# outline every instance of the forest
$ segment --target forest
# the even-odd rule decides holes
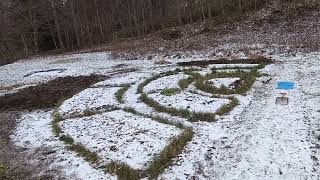
[[[208,20],[214,18],[223,19],[229,16],[237,16],[243,13],[266,6],[270,2],[267,0],[115,0],[13,0],[1,0],[0,5],[0,56],[1,60],[19,57],[24,57],[41,52],[55,50],[67,51],[91,47],[110,42],[123,38],[139,36],[169,27],[180,26],[185,24]],[[317,2],[314,0],[303,0],[303,3]],[[298,3],[302,0],[290,0]]]

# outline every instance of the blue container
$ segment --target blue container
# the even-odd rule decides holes
[[[285,90],[294,89],[294,83],[293,82],[285,81],[280,81],[278,82],[277,83],[277,89],[281,89]]]

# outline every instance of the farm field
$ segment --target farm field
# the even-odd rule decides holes
[[[1,132],[14,149],[22,150],[27,157],[36,155],[37,159],[32,164],[38,165],[44,162],[40,168],[36,168],[39,174],[54,174],[57,170],[61,176],[70,179],[146,179],[150,178],[167,179],[319,179],[320,137],[320,73],[320,53],[298,53],[294,55],[283,53],[272,53],[268,48],[261,56],[251,57],[244,55],[223,60],[217,58],[209,59],[198,56],[177,58],[173,57],[159,58],[132,60],[117,59],[107,52],[88,53],[56,56],[23,60],[0,67],[0,118],[7,118],[10,114],[18,120],[14,126],[8,121],[3,121]],[[279,96],[281,91],[276,89],[276,83],[282,80],[295,82],[295,88],[288,93],[289,102],[287,106],[275,105],[275,99]]]

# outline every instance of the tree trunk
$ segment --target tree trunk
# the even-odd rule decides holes
[[[71,0],[70,3],[71,1],[70,6],[71,4],[71,10],[73,22],[73,25],[75,33],[77,43],[77,47],[80,48],[81,46],[79,31],[78,27],[77,20],[75,12],[74,1],[76,0]]]
[[[34,12],[31,10],[29,10],[29,17],[31,21],[32,25],[32,29],[33,39],[34,49],[35,53],[39,52],[39,48],[38,37],[39,39],[38,34],[39,36],[38,27],[38,23],[36,19],[34,18],[36,18]]]
[[[61,49],[65,49],[65,47],[62,36],[60,25],[58,19],[56,8],[54,1],[52,4],[53,4],[53,12],[55,25],[56,31],[58,37],[59,43]]]
[[[27,56],[29,55],[28,46],[27,45],[23,34],[20,35],[21,39],[21,40],[24,46],[24,51]]]
[[[105,38],[101,22],[101,17],[100,19],[99,11],[97,7],[97,2],[96,1],[98,0],[94,0],[95,9],[96,11],[96,15],[99,27],[99,31],[102,39],[104,42]]]

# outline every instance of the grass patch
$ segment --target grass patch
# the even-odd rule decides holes
[[[145,103],[151,107],[156,111],[161,112],[168,113],[175,116],[179,116],[187,119],[192,122],[201,121],[206,121],[210,122],[214,121],[215,117],[216,116],[212,113],[201,113],[191,112],[185,109],[168,108],[168,107],[163,106],[157,102],[147,96],[147,94],[143,93],[143,89],[146,85],[155,80],[159,78],[167,76],[176,74],[182,71],[183,70],[177,69],[175,71],[171,71],[154,76],[146,80],[139,85],[138,88],[137,92],[141,94],[141,95],[140,99]],[[196,79],[200,77],[203,77],[199,74],[191,71],[186,71],[186,73],[190,75],[194,78]],[[169,95],[173,94],[172,93],[170,89]]]
[[[64,99],[60,99],[56,104],[55,108],[53,112],[53,116],[52,129],[53,132],[56,137],[59,137],[59,140],[63,142],[67,145],[68,145],[68,149],[73,151],[77,153],[78,155],[82,157],[87,161],[93,164],[98,162],[99,158],[97,154],[95,152],[91,152],[84,147],[84,146],[79,144],[75,144],[75,143],[73,138],[67,135],[62,135],[63,132],[60,126],[59,127],[59,122],[63,121],[63,119],[61,115],[59,114],[58,110],[64,101]]]
[[[154,108],[155,111],[167,113],[175,116],[179,116],[187,119],[192,122],[202,121],[206,121],[211,122],[215,120],[215,115],[212,113],[201,113],[191,112],[185,109],[177,109],[175,108],[162,106],[162,105],[150,98],[145,94],[143,93],[140,98],[141,100],[149,106],[153,108]]]
[[[131,85],[127,84],[125,85],[120,89],[116,92],[116,98],[118,102],[123,104],[124,103],[123,99],[124,93],[131,87],[129,86]]]
[[[233,72],[219,72],[207,75],[207,76],[196,77],[196,81],[195,86],[200,90],[208,93],[215,94],[224,94],[228,95],[233,94],[243,94],[250,90],[256,79],[256,77],[260,77],[261,76],[257,70],[255,69],[254,69],[249,72],[241,71],[241,70]],[[237,85],[234,89],[230,89],[224,86],[223,88],[223,86],[219,88],[206,84],[205,81],[208,80],[218,78],[232,78],[234,77],[239,77],[242,82],[241,84]]]
[[[188,128],[184,130],[180,136],[173,139],[170,144],[166,146],[159,156],[154,159],[148,168],[147,171],[150,179],[156,179],[164,170],[166,168],[172,164],[174,158],[181,153],[186,145],[192,138],[194,133],[193,132],[191,128]]]
[[[84,158],[84,159],[92,164],[94,164],[98,163],[99,159],[100,159],[98,155],[97,154],[97,153],[89,151],[90,150],[86,149],[83,145],[79,144],[73,144],[67,148],[70,149],[70,150],[75,152],[80,156]]]
[[[170,122],[170,121],[159,116],[152,116],[143,114],[138,112],[132,108],[124,108],[124,111],[145,117],[150,118],[158,122],[175,126],[180,129],[183,129],[183,132],[177,137],[173,138],[173,139],[170,144],[167,145],[158,156],[154,158],[147,169],[145,174],[147,174],[149,179],[156,179],[164,170],[166,168],[172,165],[173,159],[174,158],[181,153],[188,142],[191,141],[194,133],[192,129],[193,128],[186,128],[183,124]],[[136,175],[137,171],[134,171],[130,170],[126,165],[122,168],[124,168],[124,176],[122,177],[128,177],[127,175],[132,173],[134,178],[138,177],[142,177],[143,175],[138,176]],[[117,169],[115,164],[110,167],[113,169]]]
[[[9,169],[8,167],[2,164],[0,164],[0,175],[3,175],[7,173]]]
[[[61,135],[59,138],[59,140],[64,142],[65,144],[72,145],[74,142],[73,138],[67,135]]]
[[[148,84],[153,81],[163,77],[177,74],[183,71],[179,69],[177,69],[173,71],[170,71],[156,75],[152,77],[147,79],[143,82],[140,84],[139,85],[137,89],[137,93],[141,93],[142,95],[143,91],[143,88]]]
[[[65,100],[64,98],[62,99],[61,99],[57,102],[53,111],[52,117],[53,116],[52,126],[52,130],[55,136],[58,137],[59,137],[62,132],[63,132],[59,125],[59,122],[63,121],[63,119],[61,115],[59,114],[58,110],[61,105],[62,105]]]
[[[181,90],[178,88],[166,88],[162,90],[161,93],[163,95],[168,96],[172,96],[180,92]]]
[[[184,90],[194,81],[194,78],[192,77],[188,77],[188,78],[180,80],[178,84],[181,89]]]
[[[160,116],[156,116],[148,115],[141,113],[137,111],[133,108],[127,108],[129,107],[123,109],[123,110],[129,113],[130,113],[140,116],[152,119],[160,123],[174,126],[180,129],[184,129],[186,128],[182,123],[178,123],[167,120],[169,119],[163,118]]]
[[[61,132],[62,134],[62,129],[60,128],[59,123],[60,122],[63,120],[61,116],[58,112],[55,112],[58,110],[54,110],[53,115],[52,130],[53,132],[56,137],[60,136]]]
[[[233,97],[231,97],[227,98],[231,101],[229,104],[226,104],[224,105],[215,112],[215,114],[221,116],[226,114],[232,111],[232,109],[238,105],[239,105],[239,100],[237,98]]]
[[[119,180],[138,180],[142,177],[141,172],[138,171],[133,169],[129,166],[123,163],[110,162],[106,167],[107,172],[111,173],[112,174],[117,174]]]

